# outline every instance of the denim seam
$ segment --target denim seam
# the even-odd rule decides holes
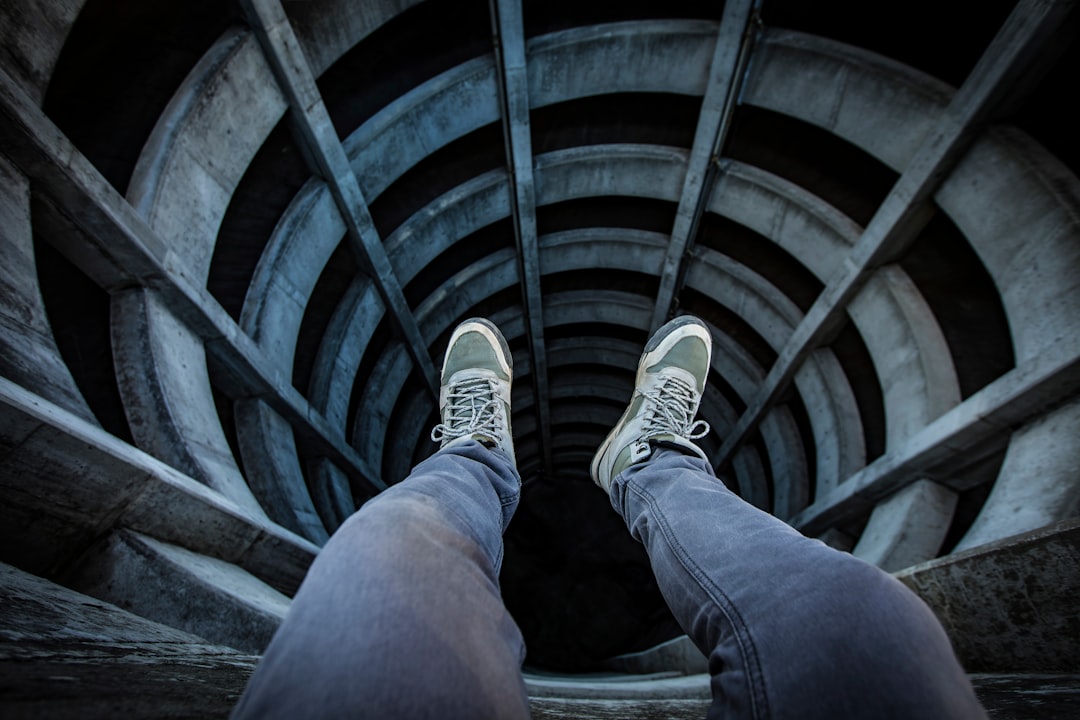
[[[750,632],[735,605],[722,590],[713,583],[697,564],[690,559],[689,555],[670,531],[671,523],[660,509],[653,496],[640,485],[628,479],[623,486],[632,491],[643,500],[660,522],[659,526],[666,541],[684,570],[690,574],[723,614],[731,626],[740,651],[746,661],[745,665],[751,690],[750,695],[754,718],[770,718],[764,675],[761,670],[760,661]]]

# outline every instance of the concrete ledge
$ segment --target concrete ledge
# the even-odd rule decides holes
[[[685,677],[664,677],[657,675],[577,676],[550,677],[526,675],[532,713],[534,720],[631,720],[661,718],[672,720],[698,720],[705,716],[711,704],[709,676],[703,674]],[[992,720],[1070,720],[1080,715],[1080,675],[1074,674],[975,674],[971,679],[977,695]]]
[[[686,676],[673,673],[631,674],[614,673],[610,674],[548,676],[530,673],[525,673],[526,686],[531,699],[538,699],[594,701],[624,701],[643,702],[656,700],[665,702],[675,700],[705,700],[707,705],[711,695],[709,674],[699,674]]]
[[[1042,529],[1011,537],[906,569],[895,576],[925,599],[944,625],[965,668],[979,672],[1076,672],[1080,665],[1080,609],[1076,603],[1080,595],[1080,519],[1075,518]]]
[[[225,717],[238,698],[259,658],[207,643],[195,636],[144,619],[0,563],[0,592],[3,598],[3,611],[0,615],[0,718],[162,718]]]

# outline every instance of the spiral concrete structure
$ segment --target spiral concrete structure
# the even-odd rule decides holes
[[[587,463],[630,395],[637,356],[651,331],[675,313],[696,313],[711,327],[716,352],[700,415],[713,429],[701,442],[728,487],[804,532],[895,572],[970,554],[1034,532],[1060,541],[1080,507],[1080,196],[1075,109],[1066,101],[1079,63],[1073,2],[994,2],[979,10],[796,3],[788,0],[596,4],[558,2],[365,0],[119,3],[115,0],[19,0],[0,7],[2,131],[0,371],[5,563],[214,642],[256,654],[265,645],[313,555],[347,516],[433,451],[438,365],[454,325],[478,314],[500,325],[514,353],[513,423],[524,501],[508,533],[503,595],[526,635],[532,668],[568,673],[594,670],[678,636],[643,556],[588,478]]]

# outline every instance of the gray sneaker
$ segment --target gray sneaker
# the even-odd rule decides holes
[[[440,405],[441,422],[432,430],[431,439],[446,448],[474,439],[505,452],[515,462],[510,416],[513,361],[506,340],[496,326],[486,319],[472,318],[460,324],[451,336],[441,372]]]
[[[612,479],[631,465],[651,457],[653,441],[676,446],[707,460],[703,451],[691,441],[706,435],[710,427],[703,421],[694,421],[706,382],[711,360],[712,340],[707,326],[694,316],[681,316],[670,321],[658,330],[649,341],[639,362],[633,395],[624,414],[599,448],[591,464],[591,475],[595,483],[609,493]]]

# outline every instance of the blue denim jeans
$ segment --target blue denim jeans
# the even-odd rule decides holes
[[[661,446],[647,462],[630,467],[613,482],[611,501],[634,537],[644,544],[660,587],[676,619],[709,660],[713,697],[710,718],[974,718],[985,717],[939,623],[925,604],[893,578],[874,567],[804,536],[726,490],[703,460]],[[502,603],[497,578],[502,556],[502,535],[519,499],[519,477],[506,456],[474,442],[441,451],[417,466],[409,478],[368,502],[338,530],[317,558],[234,713],[234,717],[509,718],[529,717],[528,701],[520,670],[525,651],[521,634]]]

